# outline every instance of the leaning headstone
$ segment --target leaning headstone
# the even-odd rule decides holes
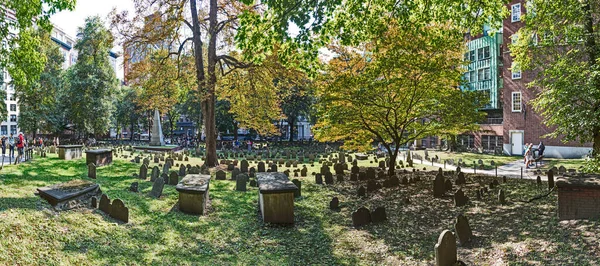
[[[466,196],[465,195],[463,191],[460,188],[455,192],[454,196],[455,202],[455,206],[458,207],[466,205],[468,201],[468,197]]]
[[[128,223],[129,213],[128,209],[120,199],[115,199],[111,205],[111,207],[110,216],[115,219],[124,222],[124,223]]]
[[[298,189],[294,191],[294,197],[301,197],[301,181],[297,179],[293,179],[292,182],[293,183],[297,186]]]
[[[147,178],[147,176],[148,168],[146,164],[143,164],[140,166],[139,175],[138,177],[143,180],[146,180]]]
[[[98,208],[98,201],[97,196],[96,198],[95,196],[91,198],[91,208]]]
[[[339,208],[339,199],[337,197],[333,197],[329,204],[329,206],[331,210],[335,210]]]
[[[472,237],[472,231],[471,229],[467,218],[461,214],[459,214],[456,219],[456,221],[454,225],[456,233],[456,234],[461,245],[465,245]]]
[[[150,193],[151,196],[155,198],[160,198],[161,195],[165,184],[163,179],[161,178],[156,178],[156,179],[153,184],[152,189]]]
[[[377,207],[371,214],[371,216],[372,222],[377,223],[385,221],[387,219],[385,207]]]
[[[94,179],[96,179],[96,165],[94,163],[90,163],[89,165],[88,163],[88,177]]]
[[[216,172],[215,177],[216,180],[226,180],[226,173],[222,170],[220,170]]]
[[[371,223],[371,214],[369,210],[363,207],[362,207],[355,211],[352,215],[352,222],[354,227],[359,227]]]
[[[548,189],[550,189],[554,188],[554,172],[553,170],[549,170],[547,175],[548,177]]]
[[[323,184],[323,182],[322,175],[319,173],[315,175],[315,183],[318,184]]]
[[[435,252],[435,266],[453,266],[457,261],[457,254],[456,239],[453,233],[449,230],[444,230],[441,234],[434,248]]]

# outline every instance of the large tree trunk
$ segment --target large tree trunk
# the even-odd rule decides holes
[[[595,158],[600,158],[600,127],[596,127],[594,132],[593,135],[593,145],[592,156]]]

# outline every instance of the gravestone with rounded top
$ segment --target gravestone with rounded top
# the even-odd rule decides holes
[[[434,248],[435,252],[435,266],[454,266],[457,261],[457,254],[456,239],[453,233],[449,230],[444,230],[439,237],[437,242]]]

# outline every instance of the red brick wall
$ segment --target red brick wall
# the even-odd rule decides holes
[[[558,189],[558,214],[560,220],[581,219],[594,219],[600,217],[600,188],[580,188],[564,187]]]
[[[532,143],[536,144],[543,140],[546,146],[592,147],[590,143],[582,144],[578,142],[574,141],[566,143],[561,142],[561,138],[541,138],[546,134],[553,132],[554,130],[545,126],[542,122],[544,118],[533,110],[531,100],[535,99],[540,89],[526,87],[527,83],[531,82],[534,74],[530,72],[523,71],[520,79],[513,80],[510,69],[512,65],[512,59],[509,48],[511,41],[511,37],[520,27],[524,26],[524,22],[511,22],[510,14],[503,22],[503,37],[502,54],[504,66],[502,70],[503,80],[502,100],[503,104],[503,140],[506,145],[510,143],[509,130],[524,130],[524,143]],[[521,97],[524,104],[522,112],[512,112],[512,92],[521,92]],[[505,6],[511,11],[511,6],[516,3],[521,3],[521,19],[525,13],[525,0],[516,0]]]

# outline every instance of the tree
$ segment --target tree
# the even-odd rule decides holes
[[[312,93],[309,87],[308,87],[310,83],[308,81],[304,84],[294,86],[287,90],[287,95],[283,99],[281,103],[281,108],[283,113],[286,117],[290,132],[289,141],[293,141],[293,137],[294,127],[299,116],[309,117],[311,109],[314,99]]]
[[[126,127],[130,127],[130,138],[133,139],[133,135],[139,122],[140,116],[139,110],[142,109],[136,104],[137,100],[137,94],[135,90],[127,86],[123,86],[118,90],[113,99],[114,112],[113,113],[113,124],[116,129],[116,134],[118,138]]]
[[[37,59],[45,62],[44,68],[39,76],[38,80],[19,78],[15,79],[15,89],[20,108],[18,123],[20,128],[25,131],[33,133],[34,139],[38,130],[48,131],[52,132],[57,125],[53,124],[57,122],[53,117],[57,116],[54,112],[60,112],[60,108],[56,108],[57,102],[57,96],[63,85],[63,71],[62,66],[64,59],[57,46],[50,38],[49,34],[43,30],[39,30],[31,33],[28,37],[35,41],[29,42],[30,47],[26,44],[21,45],[11,51],[11,55],[22,55],[25,50],[33,48],[42,55]],[[15,58],[11,67],[13,73],[22,71],[28,69],[35,73],[39,71],[26,66],[27,62]],[[27,40],[22,38],[21,41]]]
[[[3,45],[0,45],[0,69],[6,66],[10,66],[14,58],[10,58],[10,54],[13,49],[24,43],[21,33],[32,33],[32,28],[38,28],[48,32],[52,29],[52,25],[49,19],[55,13],[65,10],[72,10],[75,6],[75,0],[32,0],[28,1],[12,0],[6,0],[0,2],[0,11],[2,14],[0,17],[0,40]],[[16,75],[17,81],[20,78],[29,78],[36,80],[44,65],[44,62],[37,60],[31,60],[28,65],[22,65],[22,66],[40,70],[37,74],[31,77],[20,76]],[[23,59],[33,59],[40,55],[40,51],[30,50],[24,50],[21,55]],[[21,84],[25,83],[20,79]]]
[[[355,49],[333,48],[339,56],[329,62],[327,74],[322,77],[316,93],[318,100],[317,106],[320,120],[315,127],[315,136],[318,140],[327,141],[345,140],[344,148],[362,150],[371,149],[372,139],[381,142],[388,152],[391,162],[395,162],[401,146],[418,139],[452,129],[466,130],[485,115],[476,109],[483,107],[485,103],[477,104],[475,93],[461,91],[458,87],[464,72],[462,57],[464,49],[463,36],[460,31],[447,25],[435,25],[418,27],[403,27],[390,20],[386,33],[364,45],[365,50],[359,53]],[[395,163],[391,163],[388,170],[389,175],[395,174]]]
[[[105,133],[109,130],[112,105],[112,98],[117,86],[117,81],[114,70],[109,62],[108,53],[112,46],[113,39],[111,34],[104,26],[102,20],[98,17],[91,17],[86,18],[84,27],[80,28],[77,33],[81,35],[74,47],[78,50],[78,59],[74,66],[68,70],[66,75],[69,82],[65,97],[65,106],[67,110],[68,119],[79,133],[96,135]]]
[[[547,136],[560,138],[564,141],[577,140],[581,142],[593,142],[593,156],[598,157],[600,153],[600,62],[600,44],[597,38],[599,22],[596,16],[600,10],[600,2],[587,0],[548,1],[532,0],[527,2],[527,13],[524,17],[525,25],[517,33],[519,37],[516,44],[510,46],[511,53],[514,57],[513,68],[519,68],[523,70],[534,70],[530,74],[534,76],[533,81],[529,84],[530,88],[537,90],[538,94],[533,101],[534,110],[542,114],[546,125],[555,127],[554,131]]]

